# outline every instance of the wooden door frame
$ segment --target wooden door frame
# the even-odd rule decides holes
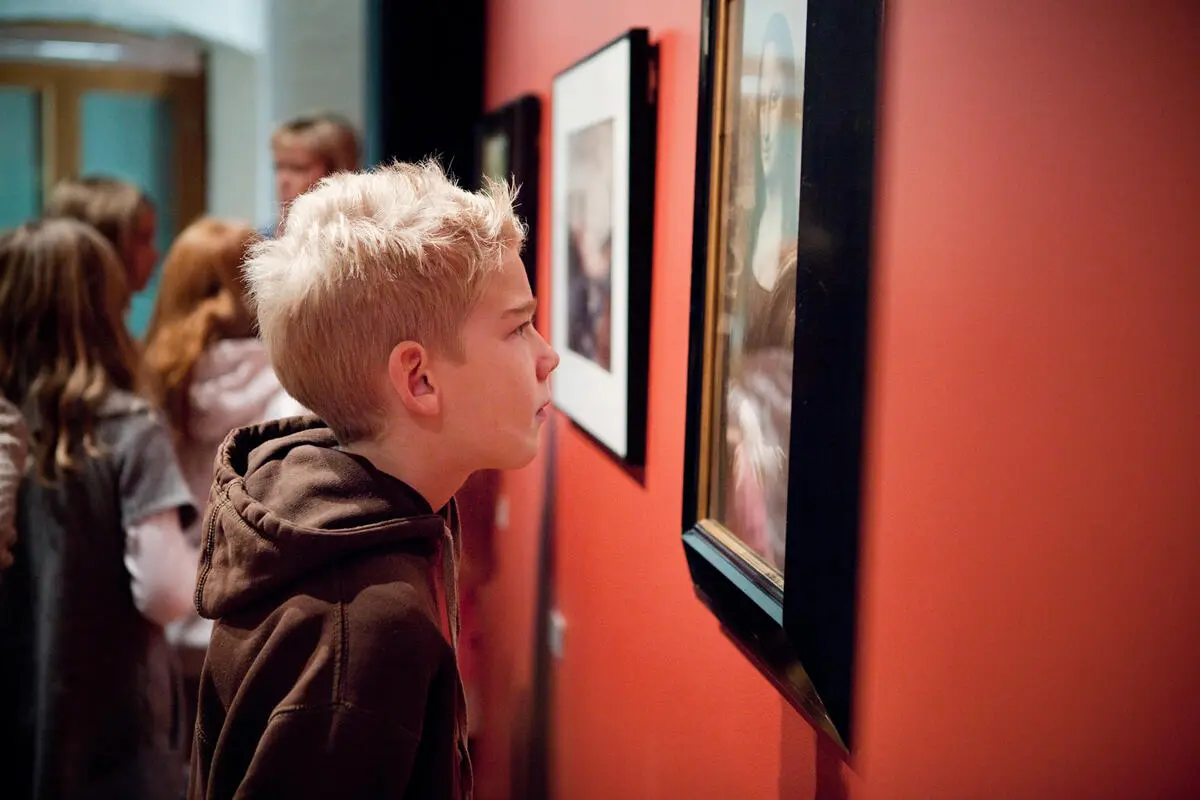
[[[41,129],[43,203],[57,181],[79,176],[81,156],[81,98],[89,91],[126,92],[153,96],[166,101],[171,118],[176,230],[170,232],[173,236],[206,211],[207,201],[206,148],[206,74],[185,75],[122,67],[67,66],[38,63],[0,62],[0,85],[38,91]]]

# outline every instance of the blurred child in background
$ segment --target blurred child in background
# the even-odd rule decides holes
[[[361,160],[361,147],[358,135],[353,126],[341,116],[330,113],[318,113],[292,119],[279,126],[272,135],[271,140],[279,214],[278,221],[261,231],[266,238],[274,237],[285,222],[288,210],[297,197],[310,189],[323,178],[338,172],[359,170]]]
[[[202,507],[206,503],[213,477],[213,466],[218,447],[232,429],[307,412],[281,388],[263,344],[255,335],[255,318],[248,301],[241,270],[246,251],[258,235],[246,224],[205,217],[189,225],[176,239],[164,260],[157,296],[146,339],[145,358],[148,393],[165,414],[174,437],[176,455],[193,496]],[[212,625],[194,613],[168,631],[172,641],[181,646],[187,675],[198,675]],[[200,547],[199,520],[185,531],[193,546]]]
[[[153,203],[141,190],[128,182],[105,176],[87,176],[82,178],[62,181],[54,187],[45,211],[45,217],[70,217],[89,224],[105,237],[114,248],[124,268],[129,297],[143,290],[151,278],[159,256],[155,243],[157,220]]]
[[[178,680],[163,628],[191,608],[198,552],[188,546],[181,530],[197,516],[192,496],[176,463],[169,431],[136,391],[139,357],[121,318],[129,293],[126,271],[110,243],[92,227],[68,218],[29,223],[0,238],[0,391],[23,409],[31,437],[29,473],[21,487],[16,560],[5,579],[0,630],[0,726],[6,728],[0,763],[7,796],[177,798],[184,787]]]

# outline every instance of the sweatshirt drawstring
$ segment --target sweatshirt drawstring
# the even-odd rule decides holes
[[[459,569],[461,546],[461,531],[455,502],[451,501],[443,530],[442,563],[450,644],[454,655],[457,677],[456,681],[455,722],[457,744],[461,761],[460,776],[460,797],[471,798],[473,790],[472,772],[468,747],[468,736],[467,703],[458,663],[458,642],[461,624],[458,594]]]
[[[443,584],[445,588],[450,644],[457,660],[460,620],[457,586],[459,575],[457,544],[449,526],[444,526],[442,563],[443,569]]]

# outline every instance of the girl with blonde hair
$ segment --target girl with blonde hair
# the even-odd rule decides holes
[[[16,562],[6,576],[0,624],[0,719],[10,745],[0,749],[0,769],[13,796],[178,797],[183,780],[178,676],[164,637],[164,626],[188,613],[199,553],[187,545],[181,530],[197,516],[192,496],[176,463],[168,431],[145,400],[137,396],[137,350],[120,317],[129,292],[125,272],[111,245],[92,227],[68,218],[30,222],[0,239],[0,392],[22,408],[30,432],[30,475],[21,486]]]

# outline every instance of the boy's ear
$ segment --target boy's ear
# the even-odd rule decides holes
[[[440,410],[440,396],[430,370],[431,360],[428,353],[421,344],[411,341],[405,341],[396,345],[389,354],[388,363],[388,376],[393,390],[410,413],[419,416],[435,416]]]

